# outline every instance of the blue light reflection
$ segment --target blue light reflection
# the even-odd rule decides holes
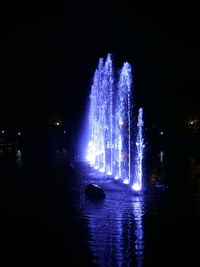
[[[85,212],[85,217],[87,219],[89,230],[89,239],[88,244],[94,258],[94,263],[98,266],[135,266],[142,267],[144,259],[144,231],[143,227],[144,203],[143,196],[134,196],[126,198],[125,192],[115,193],[114,199],[109,199],[102,203],[96,204],[89,202],[86,203]]]
[[[141,196],[136,196],[133,202],[133,210],[135,225],[135,252],[137,259],[138,267],[142,267],[143,266],[144,256],[144,232],[142,222],[142,218],[144,214],[144,204],[143,197]]]

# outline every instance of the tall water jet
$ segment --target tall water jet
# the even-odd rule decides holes
[[[135,172],[135,178],[132,187],[135,191],[140,191],[142,187],[142,178],[143,174],[142,170],[143,156],[143,150],[145,146],[144,144],[143,135],[143,110],[141,107],[139,110],[137,126],[137,130],[136,147],[136,153]]]
[[[117,152],[116,150],[117,158],[116,178],[121,178],[125,184],[129,184],[131,177],[131,107],[132,109],[131,102],[131,85],[132,83],[131,68],[130,64],[126,62],[120,72],[119,80],[118,85],[118,91],[116,105],[116,144]]]
[[[110,176],[113,172],[113,129],[114,131],[113,124],[113,101],[114,81],[113,69],[112,65],[111,54],[108,54],[104,67],[103,80],[102,97],[104,110],[102,111],[105,115],[105,125],[104,123],[103,128],[104,134],[103,132],[105,147],[105,154],[106,158],[105,171]]]

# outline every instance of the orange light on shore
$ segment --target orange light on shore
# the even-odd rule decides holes
[[[58,127],[61,126],[61,121],[56,121],[55,120],[54,125]]]

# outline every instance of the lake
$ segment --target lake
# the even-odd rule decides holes
[[[128,191],[124,185],[114,182],[112,178],[98,173],[90,168],[86,162],[81,162],[62,144],[55,142],[53,146],[49,141],[44,144],[31,141],[14,147],[0,149],[0,186],[1,230],[1,260],[8,264],[33,265],[40,265],[93,266],[183,266],[199,266],[195,262],[199,260],[200,216],[200,154],[198,149],[185,149],[181,146],[152,146],[146,150],[144,165],[145,191],[140,194],[134,194]],[[85,186],[90,183],[96,183],[104,189],[106,196],[105,200],[93,201],[84,196]]]

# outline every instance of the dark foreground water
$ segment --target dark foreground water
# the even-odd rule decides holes
[[[110,179],[98,174],[89,168],[85,163],[69,161],[68,150],[61,148],[35,145],[28,147],[21,147],[14,149],[0,149],[0,205],[1,211],[0,226],[1,260],[5,266],[11,264],[27,266],[51,265],[56,266],[153,266],[199,266],[200,210],[200,159],[198,154],[190,151],[177,151],[176,147],[160,154],[159,149],[152,154],[149,151],[149,157],[145,172],[148,189],[142,194],[136,195],[128,193],[125,187],[115,183]],[[90,182],[95,182],[104,188],[106,195],[105,200],[96,202],[87,199],[84,193],[85,187]],[[152,186],[157,180],[163,184],[167,185],[168,189],[156,189]]]

